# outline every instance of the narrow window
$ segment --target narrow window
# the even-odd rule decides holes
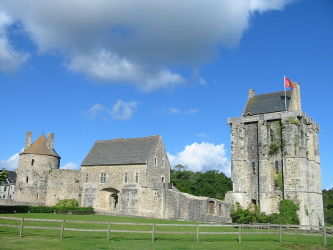
[[[3,196],[4,200],[6,197],[6,195],[4,193]]]
[[[273,142],[274,140],[273,131],[271,128],[270,133],[270,141]]]
[[[214,214],[215,212],[215,205],[214,201],[209,201],[209,212],[210,214]]]
[[[85,182],[88,183],[89,178],[89,174],[87,173],[86,172]]]
[[[34,163],[34,159],[32,159],[31,163],[32,167]]]
[[[255,164],[256,163],[252,162],[252,175],[255,175],[256,173],[256,169]]]
[[[135,181],[135,183],[138,183],[139,177],[138,172],[136,172]]]
[[[125,172],[124,183],[127,183],[128,179],[128,174],[129,173]]]
[[[162,163],[162,167],[165,167],[165,160],[163,158]]]
[[[164,177],[162,177],[162,184],[164,181]]]
[[[7,187],[4,187],[4,191],[6,191]]]
[[[37,200],[39,196],[39,195],[37,192]]]
[[[277,162],[276,160],[275,165],[275,174],[278,174],[279,172],[278,160]]]
[[[101,178],[100,183],[106,183],[106,173],[101,173]]]
[[[154,161],[155,167],[157,164],[157,158],[155,158]]]
[[[9,199],[12,199],[12,195],[9,195]]]
[[[28,183],[29,179],[27,175],[26,178],[26,183]]]

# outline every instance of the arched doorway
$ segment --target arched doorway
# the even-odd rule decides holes
[[[104,191],[105,191],[109,193],[109,194],[106,198],[108,197],[109,211],[116,211],[117,209],[118,202],[119,196],[119,190],[112,188],[105,188],[101,190]]]

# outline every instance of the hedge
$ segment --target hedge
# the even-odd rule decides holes
[[[53,206],[54,207],[44,206],[0,206],[0,213],[29,213],[27,212],[34,213],[63,213],[80,214],[93,214],[94,212],[92,207],[71,207],[61,208]]]

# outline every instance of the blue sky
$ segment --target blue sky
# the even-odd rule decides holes
[[[18,162],[18,153],[23,149],[26,131],[33,131],[33,142],[43,133],[54,132],[55,136],[54,148],[61,157],[61,167],[78,168],[95,141],[119,138],[130,138],[161,134],[172,165],[180,163],[195,171],[214,169],[230,174],[230,129],[227,123],[227,117],[240,117],[251,87],[258,94],[283,90],[283,75],[301,84],[302,110],[320,124],[320,146],[323,188],[332,188],[333,181],[332,158],[333,147],[332,118],[328,111],[332,108],[333,58],[333,2],[329,0],[305,1],[279,0],[185,1],[78,1],[0,0],[0,165],[14,170]]]

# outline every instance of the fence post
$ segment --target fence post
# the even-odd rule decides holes
[[[282,242],[282,227],[280,223],[279,228],[280,242]]]
[[[155,238],[155,223],[153,223],[152,237],[152,242],[154,242]]]
[[[197,242],[199,242],[199,225],[197,225]]]
[[[108,225],[107,239],[108,242],[110,239],[110,228],[111,222],[109,222]]]
[[[64,226],[65,220],[62,220],[61,232],[60,239],[64,238],[63,237]]]
[[[20,238],[22,238],[23,231],[24,219],[23,217],[21,220],[20,234]]]
[[[323,231],[324,241],[324,245],[328,244],[327,243],[326,240],[326,225],[324,225],[323,229],[324,233]]]
[[[239,242],[241,242],[241,227],[242,227],[240,223],[239,225]]]

